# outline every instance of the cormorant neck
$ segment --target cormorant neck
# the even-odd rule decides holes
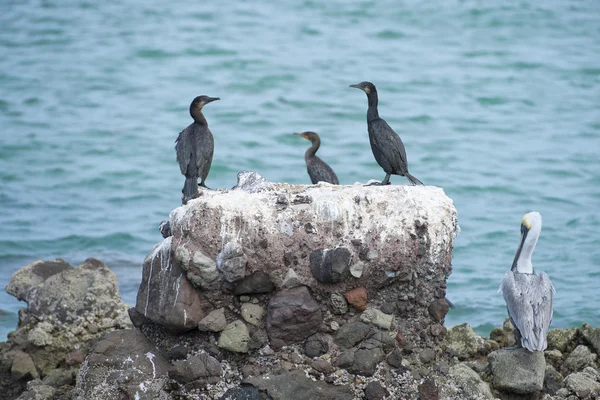
[[[190,109],[190,114],[196,123],[203,125],[207,125],[207,121],[204,116],[202,112],[201,108],[197,108],[193,109]]]
[[[309,158],[315,156],[316,153],[320,146],[320,139],[318,138],[313,141],[312,142],[312,146],[308,149],[306,150],[305,154],[305,158]]]
[[[378,106],[378,97],[376,89],[372,89],[367,95],[368,99],[368,103],[367,120],[370,121],[379,118],[377,106]]]

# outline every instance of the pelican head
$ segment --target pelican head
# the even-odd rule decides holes
[[[536,212],[529,212],[522,217],[521,224],[521,241],[514,259],[511,270],[521,273],[533,274],[533,266],[531,260],[532,255],[541,231],[542,225],[542,218],[540,213]]]

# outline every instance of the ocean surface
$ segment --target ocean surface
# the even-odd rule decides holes
[[[378,86],[381,114],[405,142],[411,173],[427,184],[443,187],[457,207],[462,232],[456,241],[448,296],[456,305],[446,319],[447,326],[468,321],[480,334],[487,334],[507,316],[498,285],[511,263],[520,238],[519,223],[524,213],[535,210],[543,214],[543,230],[532,261],[537,271],[547,271],[556,288],[553,328],[600,323],[600,1],[505,1],[494,4],[478,1],[358,1],[248,2],[168,2],[148,1],[108,2],[61,0],[3,0],[0,4],[0,283],[3,289],[15,270],[36,260],[62,258],[76,266],[89,256],[101,259],[117,274],[123,299],[133,305],[141,276],[142,259],[161,238],[157,225],[179,204],[184,180],[175,159],[174,139],[192,121],[187,110],[193,97],[203,94],[222,98],[204,109],[215,139],[215,156],[207,184],[214,189],[234,187],[238,170],[256,170],[272,181],[309,183],[302,156],[309,143],[291,134],[306,130],[318,131],[323,141],[319,155],[333,167],[343,185],[385,177],[371,154],[366,129],[366,95],[347,86],[368,79]],[[0,340],[16,327],[18,309],[25,305],[2,291],[0,298]],[[392,184],[407,184],[406,178],[394,176]]]

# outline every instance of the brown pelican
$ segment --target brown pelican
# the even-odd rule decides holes
[[[537,212],[530,212],[523,217],[521,223],[521,241],[512,265],[511,270],[506,273],[499,289],[502,293],[506,303],[509,317],[517,331],[517,344],[514,348],[524,347],[530,351],[544,351],[547,346],[547,334],[553,313],[553,298],[555,290],[547,274],[542,271],[539,275],[535,274],[531,260],[532,254],[540,234],[542,225],[542,216]]]

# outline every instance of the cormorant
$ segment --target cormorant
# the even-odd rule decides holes
[[[198,178],[202,179],[199,186],[206,187],[205,180],[210,170],[214,149],[214,140],[205,118],[202,112],[202,108],[207,104],[216,100],[221,100],[219,98],[202,95],[195,98],[190,105],[190,115],[195,121],[182,131],[177,138],[175,147],[181,172],[186,178],[182,193],[182,203],[186,204],[188,200],[192,199],[198,196]]]
[[[553,310],[552,304],[555,290],[547,274],[542,271],[539,275],[535,274],[531,260],[531,257],[541,231],[542,223],[541,215],[537,212],[530,212],[523,217],[521,223],[521,241],[512,265],[511,270],[506,273],[498,291],[502,293],[506,303],[509,317],[517,332],[517,345],[512,348],[524,347],[530,351],[544,351],[547,346],[547,333],[552,320]]]
[[[308,131],[310,132],[294,133],[294,135],[300,136],[311,141],[312,145],[305,153],[305,159],[307,170],[313,184],[316,184],[321,181],[330,183],[335,185],[339,184],[338,178],[332,168],[325,162],[318,157],[316,153],[320,146],[320,138],[317,133]]]
[[[376,160],[386,173],[386,176],[382,182],[375,184],[388,185],[392,174],[397,175],[406,176],[410,182],[414,185],[423,183],[408,172],[407,160],[405,148],[400,138],[384,119],[380,118],[378,112],[378,97],[376,87],[370,82],[364,82],[350,86],[364,91],[368,98],[368,105],[367,118],[369,138],[373,154]]]

